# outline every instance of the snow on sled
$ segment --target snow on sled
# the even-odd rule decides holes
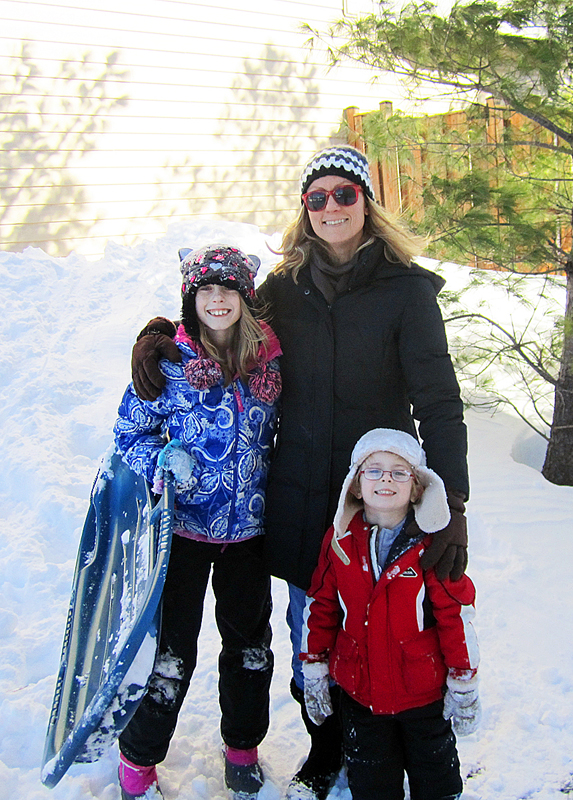
[[[41,778],[46,787],[53,788],[73,763],[97,761],[127,725],[142,698],[153,667],[160,629],[161,598],[171,546],[174,490],[172,480],[166,480],[163,495],[155,507],[146,481],[130,469],[114,451],[102,465],[95,480],[79,547],[59,670],[46,739]]]

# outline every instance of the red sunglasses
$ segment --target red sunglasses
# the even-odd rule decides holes
[[[329,191],[323,190],[316,190],[302,194],[302,199],[308,211],[316,212],[324,209],[328,203],[328,199],[332,196],[337,204],[341,206],[349,206],[353,205],[358,201],[359,193],[363,191],[361,186],[353,184],[346,184]]]

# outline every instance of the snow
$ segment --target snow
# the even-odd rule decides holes
[[[266,245],[277,248],[278,238],[269,239],[252,225],[200,221],[172,226],[164,237],[129,248],[110,243],[101,261],[89,261],[75,254],[55,259],[32,247],[21,254],[0,252],[2,424],[0,436],[3,457],[0,484],[0,800],[87,800],[117,800],[117,750],[115,746],[96,764],[75,765],[52,791],[40,784],[40,765],[60,654],[78,541],[98,460],[108,449],[117,406],[129,377],[130,345],[143,323],[156,314],[176,316],[179,311],[178,248],[225,240],[261,257],[263,275],[277,259]],[[472,494],[468,510],[470,533],[470,572],[478,591],[477,627],[480,640],[483,719],[479,732],[459,741],[467,800],[551,800],[573,792],[573,585],[569,577],[573,555],[573,488],[550,485],[539,473],[545,443],[515,416],[468,413]],[[166,800],[218,800],[224,797],[217,692],[218,635],[209,594],[200,642],[200,659],[170,752],[158,771]],[[267,778],[260,800],[278,800],[307,751],[307,740],[297,706],[289,695],[290,645],[284,617],[286,594],[284,583],[275,580],[273,623],[276,666],[272,689],[272,724],[260,751]],[[351,800],[341,777],[330,795],[337,800]]]

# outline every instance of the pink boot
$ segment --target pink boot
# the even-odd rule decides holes
[[[264,777],[258,759],[257,747],[247,750],[235,749],[225,745],[224,749],[225,759],[225,783],[232,800],[256,800],[259,790],[263,787]]]
[[[146,767],[137,765],[131,762],[120,752],[119,779],[122,795],[122,800],[157,800],[163,797],[157,781],[156,765]]]

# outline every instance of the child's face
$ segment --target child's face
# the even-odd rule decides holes
[[[241,311],[240,296],[238,292],[217,284],[207,284],[197,289],[195,305],[198,319],[203,323],[213,336],[214,340],[225,338],[225,334],[231,331],[232,327],[241,318]]]
[[[392,453],[379,451],[368,457],[361,467],[359,478],[360,493],[362,497],[367,518],[388,526],[398,524],[408,511],[410,504],[417,494],[417,487],[413,478],[411,465],[401,457]],[[366,477],[365,470],[376,469],[384,471],[378,479],[370,479]],[[409,473],[410,477],[403,482],[395,480],[391,474],[392,470],[402,473]]]

